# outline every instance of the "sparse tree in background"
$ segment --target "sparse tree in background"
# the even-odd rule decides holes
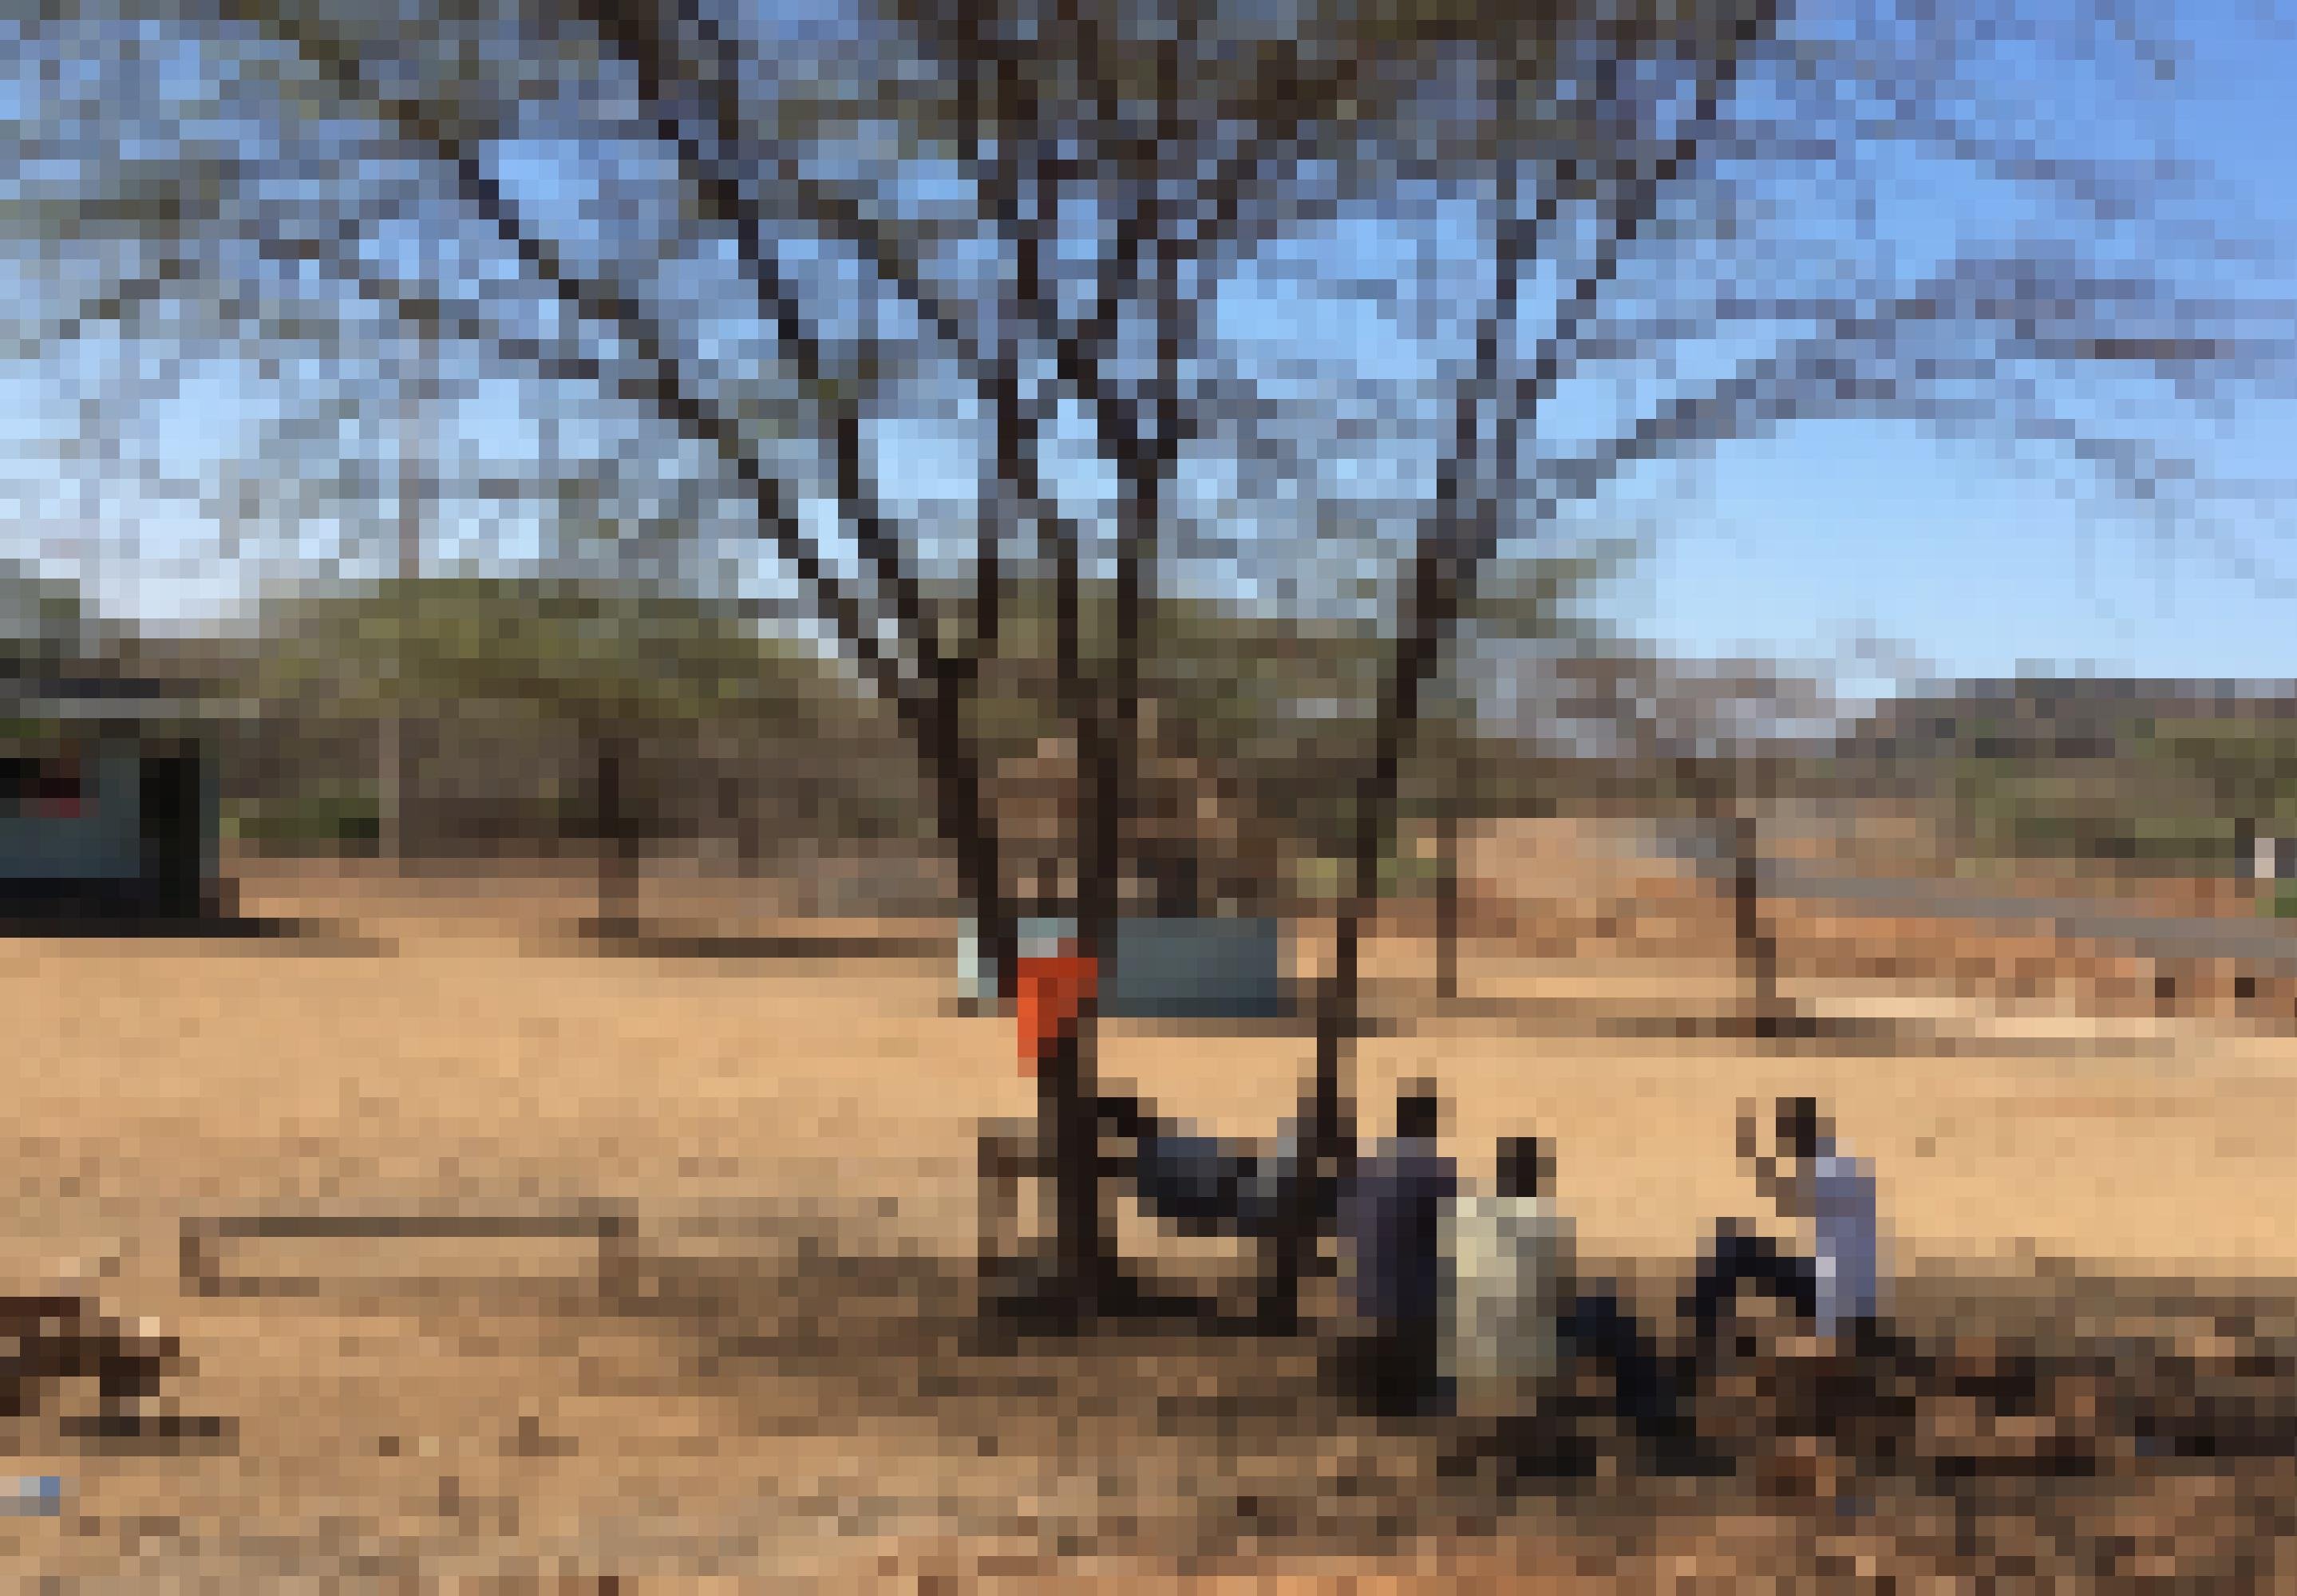
[[[359,568],[385,498],[343,435],[380,414],[394,358],[422,342],[475,435],[434,492],[440,529],[491,521],[497,556],[558,528],[565,480],[595,480],[585,521],[617,531],[616,568],[688,593],[755,588],[758,544],[823,638],[918,750],[934,822],[999,970],[1011,969],[1014,920],[976,726],[1004,648],[1007,572],[1026,568],[1050,584],[1057,703],[1085,768],[1073,837],[1082,939],[1096,950],[1117,909],[1157,598],[1187,584],[1277,592],[1280,613],[1352,621],[1380,642],[1359,681],[1338,684],[1319,759],[1349,765],[1333,963],[1319,999],[1309,1148],[1268,1283],[1272,1320],[1293,1312],[1324,1182],[1348,1147],[1345,1058],[1359,1024],[1360,943],[1395,845],[1400,791],[1438,679],[1473,684],[1505,651],[1470,623],[1494,566],[1566,554],[1578,515],[1667,461],[1810,420],[1885,415],[2056,454],[2119,487],[2177,493],[2201,480],[2116,423],[2136,393],[2221,387],[2260,370],[2239,303],[2186,292],[2177,241],[2145,234],[2146,166],[2062,158],[2030,144],[2017,47],[2087,51],[2112,33],[1948,4],[1509,6],[1313,0],[1271,12],[1198,0],[1043,8],[1029,0],[893,0],[838,11],[514,0],[377,11],[330,0],[226,0],[187,12],[77,3],[28,28],[8,230],[24,242],[23,345],[54,350],[113,328],[139,351],[186,342],[272,383],[230,469],[208,473],[202,510],[229,539]],[[1060,1299],[1087,1312],[1115,1292],[1093,1169],[1091,1018],[1046,1076],[1045,1115],[1059,1155]],[[1887,201],[1923,162],[1970,169],[2019,195],[2022,228],[1912,244],[1889,234]],[[1386,312],[1404,329],[1383,343],[1253,335],[1280,301]],[[129,432],[156,396],[122,378],[103,422]],[[190,95],[156,93],[169,50],[193,62]],[[70,164],[24,160],[43,139],[104,153]],[[1107,630],[1088,631],[1085,591],[1108,572]],[[55,55],[103,63],[97,74],[40,75]],[[969,586],[969,609],[934,603],[935,579]]]
[[[0,562],[0,678],[37,678],[54,675],[110,652],[111,629],[103,626],[89,613],[78,586],[14,562]]]
[[[1832,730],[1832,707],[1821,684],[1745,662],[1704,670],[1661,667],[1650,696],[1637,701],[1641,712],[1629,722],[1638,756],[1656,767],[1665,789],[1655,809],[1688,816],[1692,825],[1694,866],[1717,887],[1729,906],[1732,940],[1746,1001],[1737,1021],[1749,1033],[1767,1039],[1790,1034],[1804,1018],[1781,991],[1777,940],[1765,913],[1765,816],[1776,808],[1791,780],[1794,757],[1823,740]]]
[[[414,845],[427,852],[546,845],[556,836],[583,837],[599,863],[600,920],[622,925],[633,917],[639,852],[705,820],[696,789],[727,749],[753,763],[781,761],[783,802],[765,811],[789,834],[837,843],[836,822],[867,819],[875,799],[900,802],[900,783],[871,765],[885,737],[827,662],[794,645],[761,637],[728,606],[580,583],[437,579],[275,601],[244,679],[251,697],[309,721],[309,731],[361,742],[400,719],[441,726],[435,774],[457,784],[408,816]]]

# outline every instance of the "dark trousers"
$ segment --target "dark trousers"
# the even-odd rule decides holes
[[[1684,1299],[1682,1312],[1701,1350],[1714,1345],[1725,1310],[1733,1305],[1742,1289],[1750,1286],[1788,1306],[1807,1325],[1816,1321],[1817,1279],[1813,1262],[1780,1247],[1767,1237],[1728,1221],[1719,1227],[1711,1251],[1700,1265],[1691,1294]]]
[[[1359,1411],[1382,1418],[1410,1418],[1443,1411],[1448,1404],[1448,1393],[1440,1366],[1440,1321],[1431,1316],[1380,1321],[1354,1345],[1350,1384]]]
[[[1673,1365],[1612,1291],[1606,1289],[1583,1292],[1557,1320],[1559,1348],[1568,1369],[1586,1361],[1608,1372],[1613,1413],[1657,1459],[1672,1460],[1692,1456],[1697,1445]],[[1583,1476],[1596,1464],[1595,1444],[1581,1429],[1571,1403],[1561,1410],[1515,1414],[1503,1418],[1489,1436],[1470,1444],[1469,1458],[1495,1455],[1515,1479]],[[1566,1381],[1566,1394],[1577,1381]]]
[[[1136,1141],[1154,1133],[1157,1122],[1152,1106],[1132,1097],[1104,1092],[1096,1096],[1094,1105],[1096,1116],[1104,1132],[1124,1140]]]
[[[1671,1370],[1637,1320],[1623,1308],[1615,1294],[1608,1291],[1593,1291],[1580,1295],[1557,1323],[1561,1349],[1572,1358],[1590,1360],[1610,1368],[1618,1414],[1647,1439],[1671,1438],[1682,1429],[1679,1394]]]

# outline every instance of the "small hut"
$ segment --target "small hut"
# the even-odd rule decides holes
[[[213,712],[153,683],[131,679],[19,678],[0,686],[0,917],[198,917],[220,911],[218,789],[205,732]]]
[[[1137,1018],[1268,1018],[1285,1012],[1281,923],[1274,912],[1278,853],[1261,841],[1208,765],[1183,755],[1155,754],[1141,760],[1131,781],[1124,854],[1128,865],[1117,887],[1118,917],[1107,953],[1101,1012]],[[1004,762],[990,787],[1011,900],[1030,908],[1019,928],[1022,956],[1049,953],[1074,931],[1078,821],[1083,811],[1075,748],[1066,740],[1047,738],[1030,755]],[[969,924],[960,935],[960,980],[976,1000],[993,999],[997,982]]]

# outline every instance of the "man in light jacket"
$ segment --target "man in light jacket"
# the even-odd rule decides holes
[[[1471,1447],[1473,1459],[1494,1452],[1518,1474],[1582,1468],[1592,1460],[1547,1407],[1550,1393],[1580,1367],[1592,1364],[1609,1377],[1612,1406],[1662,1469],[1700,1471],[1712,1465],[1685,1420],[1672,1370],[1610,1283],[1581,1281],[1571,1225],[1545,1195],[1552,1160],[1537,1138],[1511,1136],[1497,1143],[1495,1196],[1456,1199],[1443,1232],[1450,1291],[1445,1326],[1445,1366],[1463,1413],[1490,1421],[1488,1439]]]

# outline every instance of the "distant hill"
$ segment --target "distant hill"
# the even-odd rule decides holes
[[[2202,679],[2076,678],[1972,679],[1937,691],[1890,698],[1851,726],[1838,745],[1840,753],[1907,761],[1963,757],[1983,759],[2104,759],[2128,753],[2163,727],[2233,720],[2285,727],[2297,725],[2297,683]]]
[[[2297,828],[2297,683],[2264,681],[2072,677],[1971,680],[1884,702],[1846,730],[1831,761],[1837,782],[1925,802],[1969,850],[2002,856],[2087,859],[2108,863],[2224,874],[2242,868],[2252,835]]]

